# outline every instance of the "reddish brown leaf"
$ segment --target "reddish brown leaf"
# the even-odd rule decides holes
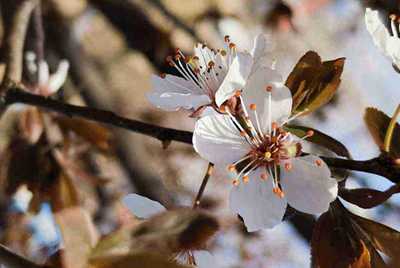
[[[384,149],[384,141],[387,129],[391,120],[391,118],[381,111],[375,108],[368,107],[365,112],[364,119],[371,135],[376,143],[383,152]],[[396,122],[395,128],[393,134],[391,146],[389,150],[390,155],[396,158],[400,158],[400,125]]]
[[[312,264],[314,268],[366,268],[371,267],[370,262],[370,254],[363,241],[359,238],[351,227],[346,221],[345,217],[335,215],[333,216],[330,210],[320,216],[314,228],[311,245],[312,249]]]
[[[62,116],[55,118],[64,131],[71,131],[73,132],[90,143],[96,146],[102,150],[109,150],[110,148],[111,133],[104,127],[96,123],[91,122],[86,120],[75,118],[70,118]]]
[[[334,95],[342,79],[340,79],[343,69],[345,60],[344,58],[340,58],[330,61],[322,62],[320,57],[316,52],[308,51],[298,62],[288,77],[285,84],[291,91],[293,98],[293,103],[292,112],[297,113],[309,109],[306,114],[314,111],[330,101]]]
[[[387,190],[382,192],[378,190],[366,188],[350,189],[341,189],[339,193],[341,197],[347,201],[356,205],[362,208],[371,208],[377,206],[381,204],[391,197],[392,195],[400,192],[400,185],[394,185]]]

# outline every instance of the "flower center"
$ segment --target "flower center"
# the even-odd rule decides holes
[[[175,67],[180,74],[187,80],[192,83],[192,84],[199,94],[204,94],[210,97],[211,103],[215,98],[215,94],[224,79],[233,60],[236,56],[236,47],[234,43],[230,42],[229,36],[225,36],[225,49],[220,49],[216,50],[208,48],[205,44],[197,44],[195,48],[195,56],[185,56],[179,48],[177,48],[174,56],[168,56],[166,60],[170,66]]]
[[[278,196],[282,198],[284,194],[280,185],[280,170],[281,164],[288,171],[292,170],[291,158],[301,155],[301,146],[300,142],[294,141],[290,133],[284,130],[282,126],[286,123],[296,118],[298,114],[290,118],[279,126],[277,122],[272,122],[271,107],[271,102],[272,86],[267,86],[266,91],[268,95],[269,109],[267,126],[268,130],[263,132],[258,116],[256,104],[251,104],[247,107],[253,115],[251,120],[243,99],[239,93],[235,94],[239,101],[241,112],[232,113],[228,108],[225,112],[230,116],[231,120],[242,136],[250,146],[250,151],[243,157],[234,163],[228,166],[228,170],[237,174],[236,178],[233,182],[234,185],[239,185],[241,181],[246,184],[249,180],[249,175],[258,168],[262,170],[260,177],[261,180],[266,180],[271,176],[273,185],[273,192]],[[313,131],[308,131],[302,139],[308,138],[313,135]]]

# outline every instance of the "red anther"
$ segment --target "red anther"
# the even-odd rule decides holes
[[[389,17],[391,20],[395,21],[397,17],[396,14],[390,14]]]
[[[273,130],[276,130],[278,128],[278,124],[276,122],[272,122],[271,126]]]
[[[254,111],[255,111],[257,107],[256,104],[253,103],[249,105],[249,108]]]
[[[249,181],[249,176],[245,175],[247,176],[243,176],[243,181],[244,183],[248,183]]]
[[[242,96],[241,95],[241,90],[236,90],[235,92],[235,96],[238,97]]]
[[[221,111],[219,112],[225,113],[226,111],[226,105],[221,105],[219,109]]]
[[[237,46],[233,43],[229,43],[229,48],[232,49],[236,47]]]
[[[288,172],[289,171],[292,169],[292,164],[290,163],[285,163],[285,168]]]
[[[266,173],[262,173],[260,176],[261,179],[263,180],[267,180],[268,179],[268,175]]]
[[[240,183],[238,179],[234,179],[236,180],[233,180],[232,184],[235,186],[238,186]]]
[[[208,65],[211,69],[214,65],[215,67],[215,63],[212,61],[211,60],[208,64]]]
[[[268,92],[272,92],[273,87],[271,85],[267,85],[269,86],[266,86],[265,90]]]
[[[200,69],[199,68],[195,68],[194,71],[197,75],[198,74],[200,73]]]
[[[306,136],[308,137],[312,137],[314,135],[314,131],[313,130],[309,130],[306,132]]]
[[[230,40],[230,36],[228,35],[227,34],[224,38],[224,39],[225,42],[229,42]]]
[[[160,77],[164,79],[165,77],[166,79],[166,74],[165,73],[161,73],[160,76]]]
[[[317,166],[322,166],[322,160],[318,159],[316,160],[315,161],[315,162]]]

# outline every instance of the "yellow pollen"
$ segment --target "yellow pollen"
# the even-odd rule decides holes
[[[256,110],[256,104],[252,103],[254,104],[250,104],[249,108],[254,111]]]
[[[249,176],[245,175],[247,176],[243,176],[243,181],[244,183],[248,183],[249,181]]]
[[[320,159],[316,159],[318,160],[315,160],[316,165],[318,166],[322,166],[322,161]]]
[[[264,157],[267,159],[271,158],[272,155],[271,152],[267,151],[266,153],[265,151]]]
[[[263,180],[267,180],[268,179],[268,175],[266,173],[262,173],[260,176],[261,179]]]
[[[285,168],[288,172],[289,171],[292,169],[292,164],[290,163],[285,163]]]
[[[240,182],[238,179],[234,179],[236,180],[233,180],[232,184],[235,186],[237,186],[241,183]]]

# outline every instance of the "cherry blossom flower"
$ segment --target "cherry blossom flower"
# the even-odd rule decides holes
[[[33,85],[28,85],[28,88],[31,93],[41,95],[46,97],[51,95],[57,92],[62,86],[64,84],[67,77],[69,66],[69,62],[66,60],[61,60],[58,66],[56,71],[52,74],[50,74],[49,67],[45,60],[39,60],[36,65],[36,55],[32,52],[28,52],[26,55],[26,59],[28,70],[32,76],[36,76],[34,80],[36,80]]]
[[[194,49],[194,56],[185,56],[178,48],[174,57],[170,56],[166,59],[170,65],[176,68],[183,78],[177,76],[166,74],[159,76],[153,75],[152,80],[153,90],[147,94],[149,101],[157,107],[169,111],[175,111],[181,109],[185,109],[191,111],[193,116],[198,116],[206,106],[212,106],[217,110],[221,105],[235,94],[236,89],[243,87],[251,73],[260,66],[271,64],[267,43],[265,35],[258,35],[255,39],[253,50],[250,54],[248,51],[238,52],[235,44],[231,42],[229,36],[225,36],[225,49],[214,50],[209,48],[203,44],[197,44]]]
[[[399,34],[400,30],[399,26],[395,26],[399,23],[395,14],[390,16],[391,28],[391,34],[380,17],[378,10],[374,10],[370,8],[366,8],[365,17],[366,27],[368,31],[371,35],[373,39],[374,44],[380,49],[382,53],[389,57],[392,61],[394,66],[398,69],[400,69],[400,39]]]
[[[137,217],[143,219],[147,219],[155,215],[166,211],[166,208],[158,202],[154,201],[150,199],[137,194],[129,194],[123,198],[123,202],[128,209]],[[212,255],[208,251],[202,250],[195,250],[193,251],[184,251],[178,254],[176,258],[177,261],[183,264],[188,264],[195,265],[200,268],[219,267],[215,265],[216,261]]]
[[[300,114],[291,117],[292,98],[289,89],[284,86],[281,76],[274,69],[263,67],[255,71],[251,76],[245,88],[239,95],[240,104],[239,111],[230,111],[227,106],[226,114],[215,113],[201,118],[197,121],[193,138],[194,148],[202,157],[217,165],[225,165],[235,177],[230,195],[230,206],[232,210],[242,216],[248,231],[255,231],[260,229],[273,227],[282,220],[287,204],[302,212],[317,214],[327,210],[331,201],[337,197],[337,182],[330,177],[330,171],[326,164],[318,157],[312,155],[302,156],[301,145],[304,138],[311,136],[313,132],[308,132],[306,136],[301,139],[295,137],[283,129],[283,125],[292,120]]]

